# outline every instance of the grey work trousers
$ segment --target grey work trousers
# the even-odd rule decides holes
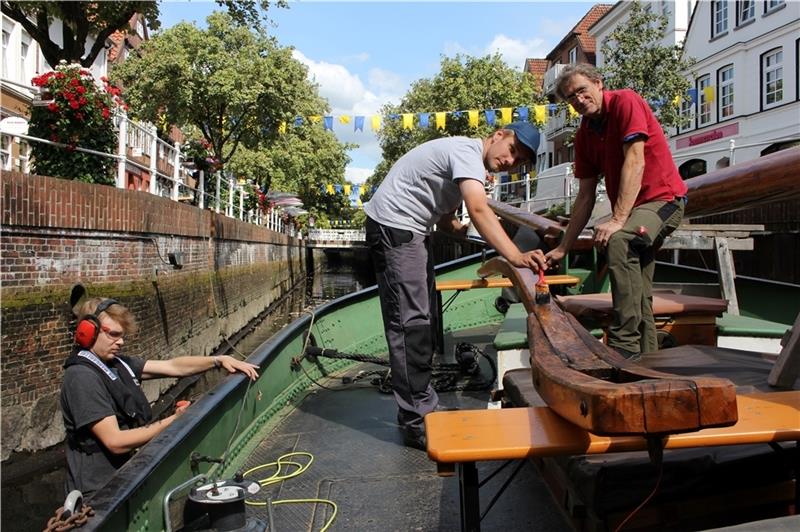
[[[392,388],[398,407],[398,423],[405,428],[422,429],[423,417],[438,405],[438,396],[431,384],[432,361],[434,348],[434,321],[431,310],[435,297],[435,281],[429,237],[409,231],[385,226],[367,217],[366,238],[376,275],[386,338],[390,355]]]

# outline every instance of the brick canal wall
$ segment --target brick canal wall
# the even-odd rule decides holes
[[[5,171],[2,175],[2,219],[0,253],[2,323],[0,405],[2,409],[2,460],[7,459],[12,451],[45,449],[63,440],[64,433],[58,403],[63,363],[73,345],[70,331],[75,322],[69,304],[71,290],[77,283],[86,287],[89,296],[113,297],[134,311],[141,331],[125,343],[126,354],[161,359],[190,354],[208,354],[305,277],[305,251],[299,240],[208,211],[141,192]],[[147,396],[152,400],[173,383],[169,378],[145,382]],[[170,253],[181,253],[184,267],[176,269],[167,261]]]

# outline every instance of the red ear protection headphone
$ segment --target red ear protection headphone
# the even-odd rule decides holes
[[[85,349],[91,347],[96,340],[101,329],[101,325],[98,316],[109,308],[112,304],[119,304],[115,299],[106,299],[98,305],[93,314],[89,314],[83,317],[79,322],[76,328],[74,339],[76,344]]]

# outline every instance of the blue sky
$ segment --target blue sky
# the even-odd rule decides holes
[[[433,77],[438,71],[441,57],[458,53],[481,56],[499,51],[509,66],[521,70],[527,57],[544,58],[590,8],[594,2],[519,1],[515,2],[473,2],[455,1],[435,2],[339,1],[290,1],[289,9],[270,9],[270,16],[275,25],[270,31],[282,45],[295,47],[295,57],[309,67],[309,74],[319,86],[320,94],[329,101],[332,115],[372,115],[386,102],[397,103],[415,80]],[[356,183],[364,182],[380,159],[380,148],[368,125],[363,132],[354,132],[352,124],[343,125],[334,120],[334,131],[340,140],[359,144],[360,148],[350,151],[352,161],[346,171],[346,179]],[[161,3],[162,28],[167,28],[181,21],[195,22],[202,27],[208,14],[221,8],[213,1],[165,1]]]

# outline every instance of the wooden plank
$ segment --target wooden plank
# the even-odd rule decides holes
[[[792,387],[800,374],[800,313],[799,313],[792,327],[782,341],[782,349],[768,377],[768,382],[771,386],[782,387]]]
[[[457,280],[444,280],[436,282],[436,291],[457,290],[466,290],[482,288],[503,288],[512,287],[513,283],[510,279],[502,277],[494,277],[490,278],[471,279]],[[554,285],[566,285],[571,286],[579,284],[581,280],[579,277],[568,275],[552,275],[546,277],[548,284]]]
[[[735,284],[735,268],[731,251],[726,238],[715,238],[715,248],[717,259],[718,273],[722,295],[723,298],[728,300],[728,313],[734,315],[740,315]]]
[[[699,235],[676,231],[665,239],[660,249],[678,249],[685,250],[689,249],[696,250],[710,250],[715,249],[715,244],[716,236]],[[727,238],[729,250],[754,250],[754,244],[752,238]]]
[[[448,411],[428,414],[425,419],[429,458],[440,463],[456,463],[493,460],[502,460],[565,455],[596,454],[627,451],[647,450],[647,439],[640,436],[599,436],[570,423],[547,407],[523,408]],[[673,434],[666,437],[665,448],[670,449],[787,441],[800,441],[800,391],[785,391],[737,396],[738,421],[734,426],[706,429],[687,433]]]
[[[683,224],[678,227],[676,231],[697,231],[720,232],[743,232],[747,233],[764,231],[766,227],[762,224],[691,224]]]

